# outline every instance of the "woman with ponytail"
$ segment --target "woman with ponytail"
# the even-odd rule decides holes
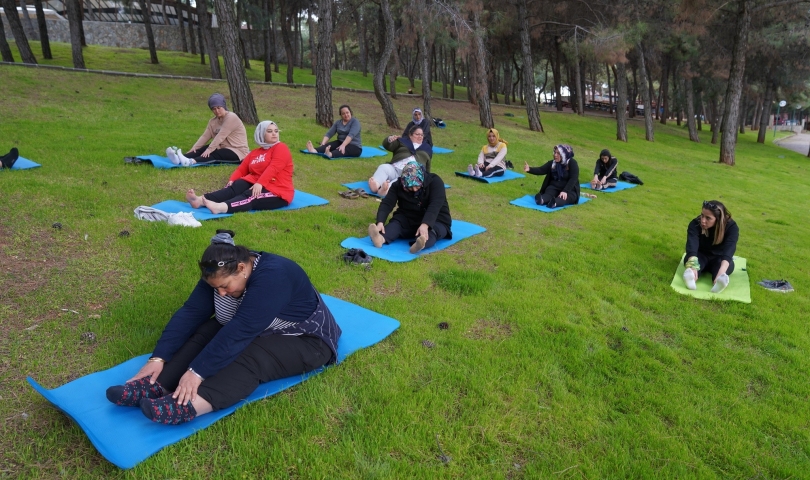
[[[199,262],[201,277],[187,301],[172,317],[159,339],[151,357],[135,376],[122,385],[110,387],[106,393],[108,400],[120,406],[138,406],[147,418],[160,424],[178,424],[188,422],[201,415],[228,407],[249,396],[262,383],[305,373],[337,361],[337,345],[341,330],[321,297],[301,267],[291,260],[271,253],[255,251],[234,243],[232,231],[218,230]]]
[[[734,270],[733,258],[739,236],[739,228],[724,204],[716,200],[703,202],[701,215],[691,221],[688,226],[684,262],[686,268],[684,274],[684,281],[687,287],[692,290],[696,289],[696,281],[701,273],[710,273],[714,285],[710,292],[721,293],[729,285],[729,276]]]

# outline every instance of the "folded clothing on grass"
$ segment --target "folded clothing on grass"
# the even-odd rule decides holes
[[[502,176],[486,178],[484,177],[479,177],[471,175],[467,172],[455,172],[456,176],[464,177],[479,181],[485,183],[494,183],[521,178],[525,178],[525,175],[515,172],[511,170],[506,170]]]
[[[317,155],[321,156],[330,160],[349,160],[355,158],[368,158],[380,156],[384,156],[389,155],[387,151],[374,147],[363,146],[361,155],[358,157],[329,157],[324,154],[320,153],[314,153],[310,152],[305,149],[299,150],[303,153],[308,154]]]
[[[152,208],[169,213],[191,212],[198,221],[229,217],[233,215],[228,213],[218,214],[213,214],[207,207],[193,208],[187,201],[172,200],[168,200],[151,206]],[[289,210],[293,210],[313,206],[318,206],[328,204],[328,200],[316,196],[308,193],[295,190],[293,202],[288,206],[273,210],[250,211],[249,213],[266,212]]]
[[[432,247],[426,248],[416,254],[409,253],[410,245],[408,239],[399,239],[390,244],[386,244],[379,248],[375,247],[368,236],[362,238],[350,237],[341,242],[341,246],[345,248],[351,248],[362,249],[370,256],[394,262],[405,262],[413,260],[420,256],[441,250],[455,244],[464,239],[486,231],[486,228],[470,223],[459,220],[453,220],[451,228],[452,234],[452,239],[443,239],[438,241]]]
[[[537,210],[548,213],[575,206],[588,202],[590,199],[581,195],[577,204],[573,205],[568,205],[554,208],[550,208],[544,205],[536,205],[535,198],[533,195],[527,195],[525,196],[511,201],[510,204],[526,208]]]
[[[139,370],[150,356],[146,354],[132,359],[110,369],[85,376],[52,390],[45,389],[29,376],[28,381],[36,391],[77,423],[100,453],[110,462],[123,469],[131,468],[165,447],[175,443],[207,427],[246,404],[275,394],[301,382],[308,378],[321,372],[323,368],[304,375],[276,380],[262,384],[246,399],[230,407],[201,416],[185,424],[168,426],[155,423],[146,418],[139,408],[116,406],[107,400],[105,392],[109,386],[122,384]],[[338,343],[338,362],[342,361],[354,352],[379,342],[399,328],[399,321],[328,295],[321,295],[343,331]],[[258,408],[275,408],[272,402]]]
[[[729,277],[729,284],[721,293],[713,293],[710,291],[713,286],[713,280],[710,273],[701,274],[696,283],[696,290],[691,290],[687,288],[684,282],[683,276],[685,269],[682,257],[670,286],[677,292],[700,299],[711,299],[737,301],[745,303],[751,303],[750,288],[750,282],[747,270],[747,262],[745,258],[736,256],[733,257],[735,267],[734,271]]]

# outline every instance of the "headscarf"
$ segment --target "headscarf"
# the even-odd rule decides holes
[[[227,110],[226,101],[225,96],[219,93],[213,93],[209,98],[208,103],[209,109],[216,107],[221,107]]]
[[[562,167],[567,167],[568,163],[574,156],[574,152],[571,146],[566,144],[560,144],[555,147],[556,151],[560,154],[562,160],[558,163],[552,160],[552,175],[555,180],[561,180],[565,178],[568,168],[563,169]]]
[[[496,139],[494,144],[490,143],[488,138],[488,144],[482,147],[482,152],[485,154],[489,153],[487,149],[489,147],[494,147],[496,150],[496,152],[500,152],[500,150],[508,145],[506,141],[500,137],[498,130],[494,129],[495,128],[490,128],[487,132],[487,138],[490,132],[495,134]]]
[[[403,168],[401,176],[401,182],[404,187],[422,187],[424,181],[425,173],[423,168],[417,161],[409,161]]]
[[[264,149],[268,149],[276,144],[270,144],[265,142],[265,136],[267,129],[270,125],[278,125],[269,119],[258,124],[254,133],[254,142]]]
[[[423,113],[421,109],[417,107],[413,109],[412,116],[413,121],[414,125],[421,125],[425,118]],[[420,112],[418,113],[422,114],[421,117],[417,122],[415,115],[416,112]]]

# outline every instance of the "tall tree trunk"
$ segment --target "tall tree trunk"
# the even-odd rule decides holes
[[[35,29],[32,21],[29,14],[26,2],[25,0],[19,0],[22,14],[23,18],[23,27],[27,37],[35,41],[39,41],[39,37],[37,29]]]
[[[420,23],[419,28],[420,30],[418,42],[419,55],[421,60],[421,77],[422,85],[423,107],[423,113],[428,122],[432,122],[431,103],[431,88],[429,51],[427,47],[425,21],[424,16],[420,16]]]
[[[270,9],[270,0],[262,0],[261,6],[264,14],[263,31],[264,55],[264,68],[265,82],[272,82],[272,48],[271,37],[273,33],[271,29],[270,16],[272,12]]]
[[[384,32],[384,40],[376,66],[373,76],[373,81],[375,96],[381,105],[388,127],[397,129],[401,129],[392,103],[386,94],[383,84],[386,68],[390,59],[394,46],[394,21],[391,12],[389,0],[380,0],[380,10],[381,22]]]
[[[363,76],[367,78],[368,72],[368,60],[367,45],[365,39],[365,25],[362,16],[362,6],[357,6],[354,12],[353,18],[354,17],[357,35],[357,38],[359,53],[358,53]]]
[[[663,107],[660,120],[660,124],[666,125],[669,114],[670,107],[669,102],[669,82],[670,60],[669,56],[667,54],[664,58],[664,66],[662,80],[659,89],[659,97],[662,101],[658,105],[659,107]]]
[[[747,110],[747,102],[745,96],[741,100],[740,104],[739,127],[739,134],[745,134],[745,122]]]
[[[633,86],[632,94],[630,100],[630,106],[629,118],[636,118],[637,107],[638,89],[637,72],[637,68],[632,68]]]
[[[711,144],[715,145],[718,141],[720,126],[720,116],[718,110],[718,100],[716,94],[712,96],[711,103],[711,127],[712,135]]]
[[[286,80],[288,84],[293,84],[293,75],[295,56],[291,36],[291,19],[292,15],[290,1],[292,0],[280,0],[280,18],[282,37],[285,49],[287,64],[287,71]]]
[[[440,46],[441,77],[442,87],[442,98],[448,98],[448,86],[447,82],[448,76],[447,51],[446,47]]]
[[[161,0],[161,12],[163,21],[163,25],[169,25],[168,16],[167,18],[166,9],[166,0]],[[92,7],[91,10],[92,12]]]
[[[308,40],[310,51],[311,74],[316,76],[317,80],[316,65],[316,54],[315,37],[314,33],[316,30],[315,22],[312,15],[312,10],[313,6],[311,6],[307,11],[307,23],[309,31],[309,40]],[[320,17],[319,20],[319,24],[317,28],[320,34],[321,27],[320,26]],[[329,48],[330,52],[330,58],[332,49],[331,44]],[[331,25],[330,27],[330,42],[331,40]],[[330,20],[331,18],[331,8],[330,10]],[[327,126],[331,128],[331,123]]]
[[[627,142],[627,116],[626,112],[627,100],[627,88],[626,67],[624,63],[618,62],[613,70],[616,81],[617,101],[616,117],[617,127],[617,140]]]
[[[49,42],[49,37],[47,29],[47,25],[42,4],[42,0],[34,0],[37,18],[42,53],[45,59],[53,59]]]
[[[735,165],[735,149],[737,138],[737,128],[740,98],[742,93],[748,35],[751,19],[751,11],[754,2],[750,0],[741,0],[738,2],[739,8],[738,19],[733,50],[728,84],[724,102],[724,120],[720,152],[719,162],[731,166]]]
[[[239,30],[235,21],[233,9],[235,5],[229,0],[215,0],[215,6],[222,43],[226,74],[233,106],[233,110],[241,119],[245,123],[254,125],[259,123],[255,105],[253,97],[242,62],[244,56],[241,49]]]
[[[271,37],[272,46],[273,54],[273,69],[274,73],[279,73],[279,59],[277,43],[277,38],[275,26],[275,0],[270,0],[270,9]]]
[[[397,99],[396,83],[398,72],[398,62],[396,49],[392,49],[392,57],[389,63],[389,87],[390,97],[393,99]]]
[[[78,7],[78,0],[67,0],[66,5],[68,17],[71,41],[72,57],[74,68],[81,69],[86,69],[83,57],[83,53],[81,43],[81,20]]]
[[[639,56],[639,68],[641,84],[640,88],[644,106],[645,128],[645,137],[647,141],[654,141],[654,132],[650,91],[648,87],[648,82],[647,71],[644,52],[643,49],[643,45],[639,42],[637,45]]]
[[[450,98],[455,100],[455,86],[457,79],[456,53],[455,48],[450,48],[450,60],[451,64],[450,73]]]
[[[10,27],[18,49],[20,53],[23,63],[33,64],[37,64],[36,59],[30,47],[21,22],[17,13],[16,3],[12,0],[2,0],[2,5],[4,9],[5,15]]]
[[[688,75],[683,79],[684,83],[684,87],[686,96],[687,124],[690,140],[697,143],[701,143],[697,131],[696,124],[692,78]],[[687,71],[690,69],[684,69]]]
[[[577,99],[577,111],[578,115],[583,116],[585,115],[584,108],[584,92],[582,88],[582,78],[580,62],[581,64],[578,48],[578,42],[576,28],[575,31],[574,39],[575,51],[575,57],[574,61],[575,71],[576,95]]]
[[[205,49],[208,55],[211,72],[213,79],[221,79],[222,75],[219,62],[217,47],[215,42],[211,25],[211,18],[208,14],[207,7],[207,0],[196,0],[199,27],[205,42]]]
[[[613,98],[611,79],[611,67],[607,64],[605,64],[606,68],[606,75],[608,87],[608,99],[609,113],[612,114],[614,113],[613,102]],[[614,78],[616,74],[614,67]]]
[[[492,116],[487,86],[488,58],[484,40],[485,30],[481,28],[480,19],[480,13],[476,10],[473,14],[475,51],[475,74],[476,84],[475,88],[478,102],[480,125],[486,128],[494,128],[495,124]]]
[[[765,138],[767,131],[775,88],[772,82],[768,81],[765,90],[762,111],[760,116],[759,131],[758,129],[757,143],[765,144]]]
[[[144,0],[141,4],[142,12],[142,16],[144,21],[149,51],[150,53],[150,62],[154,65],[159,63],[157,55],[155,42],[151,22],[152,13],[150,0]]]
[[[554,54],[553,73],[555,88],[556,110],[560,112],[563,110],[561,91],[561,84],[562,80],[561,75],[561,56],[562,54],[560,46],[562,38],[558,36],[554,40]]]
[[[332,0],[318,0],[318,31],[315,58],[317,63],[316,74],[316,93],[315,98],[316,122],[325,127],[331,127],[333,123],[331,66],[332,44]],[[311,38],[313,30],[310,30]]]
[[[504,105],[511,105],[512,101],[511,99],[512,95],[512,71],[511,64],[505,61],[503,64],[503,83]]]
[[[203,34],[204,29],[202,25],[202,19],[198,16],[197,40],[199,45],[200,61],[202,66],[206,64],[205,57],[205,42]],[[200,2],[196,2],[199,4]]]
[[[184,21],[183,9],[183,5],[181,1],[177,0],[174,6],[175,13],[177,18],[178,25],[180,30],[181,44],[181,48],[184,53],[188,53],[188,45],[186,37]]]
[[[13,63],[15,61],[11,50],[6,38],[3,22],[0,20],[0,55],[2,55],[2,61],[7,62]]]
[[[294,32],[293,39],[295,40],[294,45],[294,54],[297,64],[298,68],[303,68],[303,38],[301,32],[301,23],[298,17],[298,11],[296,10],[291,20],[294,20],[293,31]]]
[[[523,78],[522,76],[523,89],[527,114],[529,122],[529,127],[531,131],[545,132],[540,119],[535,93],[535,86],[534,69],[531,48],[531,44],[529,32],[529,23],[527,9],[527,0],[517,0],[519,16],[521,21],[520,26],[521,49],[523,66],[522,70]]]

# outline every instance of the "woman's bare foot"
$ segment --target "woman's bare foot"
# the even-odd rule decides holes
[[[325,148],[324,155],[325,155],[330,158],[332,158],[331,148],[332,147],[328,146]]]
[[[193,208],[200,208],[203,204],[204,197],[196,195],[193,189],[189,189],[186,194],[186,199]]]
[[[383,184],[379,189],[377,193],[381,196],[384,197],[386,196],[389,190],[391,185],[390,181],[386,180]]]
[[[311,141],[307,141],[306,148],[309,153],[317,153],[317,152],[313,145]]]
[[[227,204],[223,203],[215,202],[209,200],[204,197],[200,197],[204,206],[210,210],[214,214],[218,214],[227,213]]]
[[[373,193],[377,193],[380,187],[380,186],[372,176],[368,181],[369,187],[371,192]]]

